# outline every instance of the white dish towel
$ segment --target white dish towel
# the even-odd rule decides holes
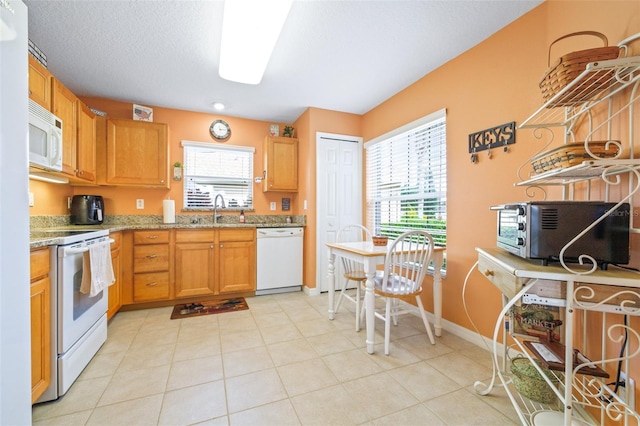
[[[85,252],[83,258],[83,273],[80,292],[84,294],[89,294],[89,298],[97,295],[103,290],[115,282],[115,278],[112,265],[110,245],[110,241],[105,241],[90,245],[88,252]]]

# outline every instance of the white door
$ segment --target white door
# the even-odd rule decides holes
[[[362,223],[362,153],[363,147],[362,138],[357,137],[317,132],[316,137],[316,154],[317,162],[316,189],[317,221],[316,225],[317,235],[316,283],[320,292],[328,291],[328,282],[327,273],[328,261],[326,243],[333,242],[339,229],[345,225]],[[336,262],[336,277],[341,276],[338,262]],[[337,278],[336,285],[340,282]]]

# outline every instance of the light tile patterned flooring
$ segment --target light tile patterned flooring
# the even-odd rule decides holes
[[[185,425],[189,424],[228,425],[482,425],[520,424],[508,400],[499,389],[485,397],[475,395],[473,384],[477,379],[488,383],[492,373],[490,356],[485,350],[445,332],[431,346],[419,317],[411,315],[400,317],[398,327],[392,327],[391,356],[383,355],[383,322],[376,319],[376,354],[366,354],[365,331],[355,332],[352,306],[343,306],[333,322],[327,319],[327,295],[311,296],[298,292],[247,298],[250,310],[178,320],[169,320],[172,307],[121,312],[110,321],[107,341],[65,396],[56,401],[34,405],[33,425]]]

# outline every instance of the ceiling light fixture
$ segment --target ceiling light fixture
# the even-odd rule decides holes
[[[225,105],[221,102],[214,102],[212,105],[215,110],[220,111],[224,110],[225,109]]]
[[[248,84],[259,84],[288,14],[293,0],[225,0],[221,44],[219,76],[227,80]]]

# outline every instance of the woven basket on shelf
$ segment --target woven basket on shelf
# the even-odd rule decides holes
[[[593,31],[582,31],[568,34],[556,39],[550,44],[548,62],[549,68],[539,83],[540,88],[545,102],[550,100],[575,79],[585,70],[588,63],[618,58],[620,48],[616,46],[608,46],[608,39],[604,34]],[[592,95],[611,78],[613,71],[598,71],[587,80],[575,86],[553,103],[550,107],[571,105],[589,100]],[[590,35],[598,37],[603,41],[604,47],[594,48],[572,52],[564,55],[551,64],[551,48],[558,41],[571,37],[580,35]]]
[[[591,156],[586,150],[584,142],[566,144],[554,149],[542,153],[534,157],[530,160],[534,173],[538,174],[552,170],[574,166],[588,160],[599,159],[613,158],[618,155],[620,147],[619,143],[610,143],[607,150],[607,141],[589,141],[588,145],[591,152]]]
[[[523,396],[531,400],[546,404],[553,403],[556,399],[555,393],[529,359],[522,357],[515,357],[511,362],[512,381],[517,391]],[[545,375],[554,383],[558,381],[547,368],[541,367]]]

